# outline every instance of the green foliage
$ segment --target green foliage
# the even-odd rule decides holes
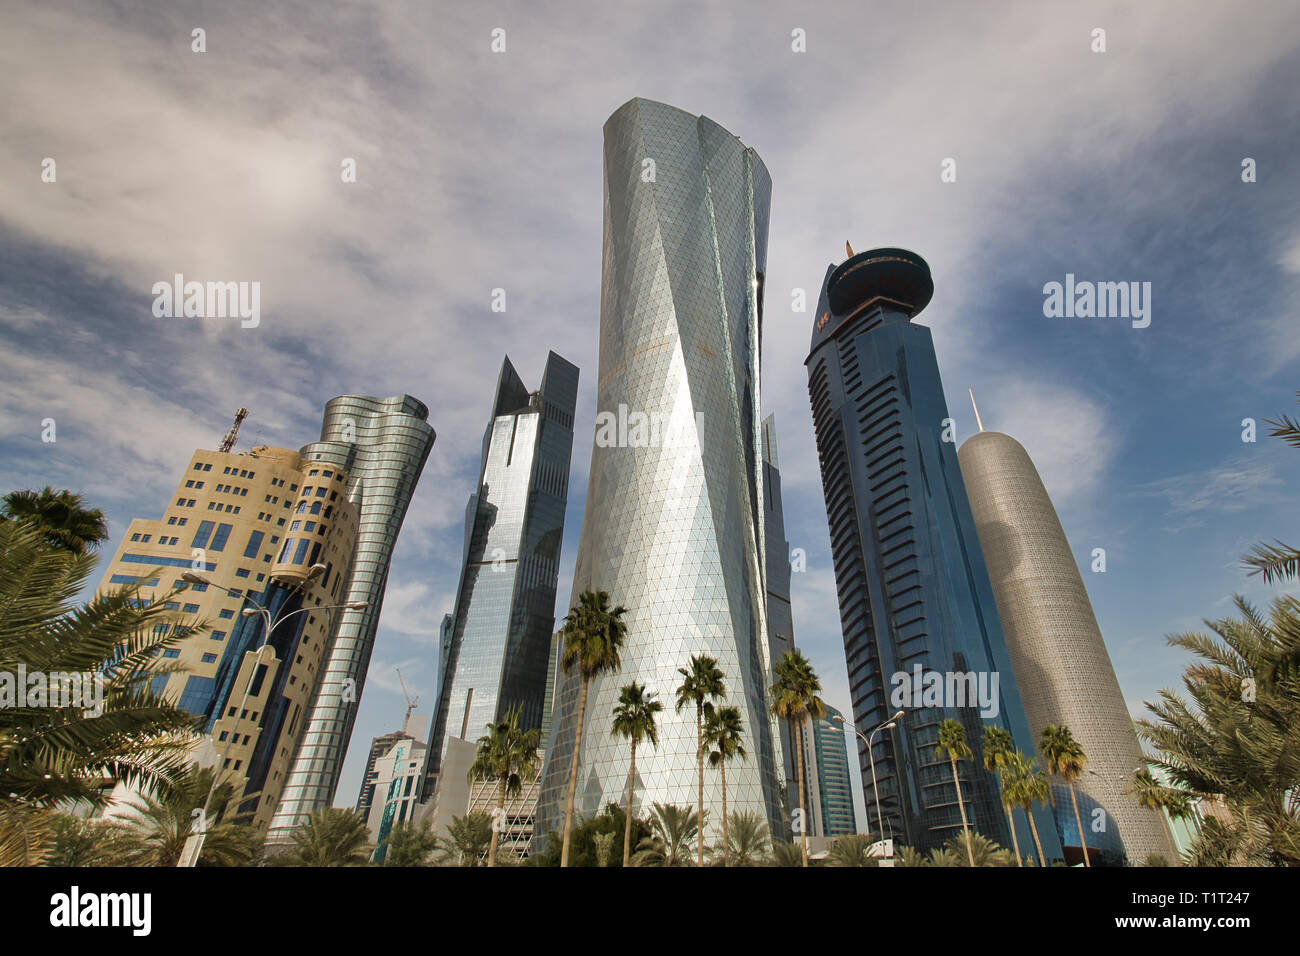
[[[196,736],[196,719],[150,691],[150,680],[172,670],[157,657],[162,648],[176,645],[194,631],[163,605],[176,592],[167,592],[147,607],[134,587],[96,596],[83,606],[72,603],[94,569],[95,556],[47,547],[41,529],[21,521],[0,521],[0,672],[16,674],[20,664],[30,673],[104,675],[102,713],[79,707],[0,706],[0,861],[38,863],[52,848],[53,811],[79,801],[102,807],[115,782],[163,795],[187,766]]]
[[[108,538],[107,520],[99,509],[84,509],[82,496],[66,490],[56,492],[47,485],[41,492],[26,490],[9,492],[0,503],[0,521],[13,522],[17,525],[35,530],[45,547],[80,555],[97,550],[102,542]]]
[[[621,665],[621,651],[626,635],[627,628],[623,618],[629,610],[622,606],[610,608],[610,595],[603,591],[583,591],[578,602],[565,618],[561,630],[563,649],[561,653],[561,666],[567,672],[576,668],[584,682],[605,672],[617,672]]]
[[[571,834],[569,865],[577,867],[606,866],[622,866],[621,852],[613,852],[602,862],[601,851],[597,842],[608,836],[611,846],[621,846],[626,818],[623,808],[611,802],[602,812],[589,820],[576,822]],[[544,850],[529,857],[529,865],[547,867],[560,865],[561,851],[560,835],[553,832]],[[632,823],[632,846],[636,846],[651,833],[648,826],[643,820],[634,817]]]
[[[861,834],[850,834],[836,838],[829,851],[825,862],[827,866],[842,867],[864,867],[879,866],[879,859],[869,855],[870,848],[875,841],[869,836]]]
[[[613,712],[612,735],[630,740],[635,746],[647,740],[654,746],[658,743],[656,717],[663,709],[663,704],[655,698],[655,694],[646,692],[645,686],[634,682],[621,688],[619,702]]]
[[[389,867],[414,867],[429,866],[433,855],[439,848],[439,842],[431,830],[431,820],[427,816],[418,823],[407,820],[392,826],[383,844],[385,848],[382,865]]]
[[[1236,832],[1238,858],[1244,863],[1260,865],[1300,865],[1300,601],[1289,595],[1275,599],[1267,619],[1241,597],[1234,599],[1238,616],[1205,622],[1214,634],[1186,633],[1169,637],[1169,643],[1192,652],[1200,661],[1188,667],[1183,676],[1186,698],[1166,689],[1157,703],[1146,703],[1155,719],[1139,721],[1139,736],[1160,753],[1159,765],[1172,785],[1155,789],[1138,774],[1133,787],[1144,806],[1166,806],[1174,791],[1203,795],[1222,794],[1231,820],[1223,825]],[[1220,856],[1207,841],[1206,859]]]
[[[796,841],[775,843],[772,847],[772,851],[769,860],[769,865],[777,867],[802,867],[802,852],[800,843]]]
[[[725,860],[728,866],[752,867],[765,865],[770,846],[770,836],[768,826],[763,817],[753,811],[738,811],[728,814],[727,853],[721,852],[721,847],[711,847],[712,862],[715,866]]]
[[[690,845],[696,839],[699,829],[699,813],[693,808],[655,802],[648,820],[650,834],[640,840],[632,857],[632,866],[694,866],[695,862],[690,853]]]
[[[323,867],[363,866],[368,864],[370,854],[368,844],[369,838],[365,823],[355,810],[329,807],[314,811],[304,825],[293,833],[294,848],[282,861],[285,865],[294,866]]]
[[[437,864],[441,866],[458,866],[471,867],[479,865],[488,851],[492,835],[491,817],[485,811],[475,811],[462,816],[453,816],[448,829],[448,837],[436,837]]]

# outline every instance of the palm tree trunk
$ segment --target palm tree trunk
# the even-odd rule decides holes
[[[1163,830],[1165,834],[1172,855],[1170,864],[1177,865],[1180,859],[1173,836],[1170,820],[1167,816],[1162,806],[1158,806],[1154,811],[1158,816],[1161,821]]]
[[[802,866],[806,868],[808,864],[807,827],[805,804],[804,764],[802,742],[802,723],[796,727],[792,719],[792,738],[796,740],[797,771],[799,790],[801,845]]]
[[[503,775],[499,780],[497,806],[498,812],[494,817],[492,821],[488,866],[490,868],[495,866],[496,853],[498,841],[499,828],[504,817],[504,799],[506,779]]]
[[[1033,815],[1032,806],[1025,809],[1029,820],[1041,867],[1046,868],[1045,858],[1034,819]]]
[[[1079,834],[1084,860],[1085,868],[1090,868],[1090,863],[1087,845],[1082,826],[1078,808],[1073,780],[1067,780],[1070,791],[1074,813]]]
[[[721,772],[723,826],[722,825],[723,841],[723,867],[729,866],[729,853],[728,834],[727,811],[727,790],[725,774],[725,758],[719,764]]]
[[[703,867],[704,835],[704,771],[702,729],[702,701],[697,700],[697,753],[698,775],[698,814],[697,865]]]
[[[565,819],[562,844],[561,867],[567,867],[568,863],[572,818],[575,799],[579,757],[588,693],[588,679],[584,677],[581,686],[573,753],[571,758],[570,773],[566,803]]]
[[[950,759],[960,813],[968,856],[969,865],[973,868],[975,865],[969,827],[964,807],[964,801],[957,769],[956,758],[950,754]]]
[[[630,836],[632,824],[633,798],[636,762],[635,758],[636,750],[636,742],[633,738],[631,745],[631,759],[628,780],[628,786],[627,809],[625,815],[625,829],[623,849],[623,867],[628,868],[630,857]]]
[[[1004,809],[1006,813],[1007,817],[1014,850],[1017,860],[1017,865],[1023,868],[1023,860],[1020,853],[1011,807],[1004,804]]]

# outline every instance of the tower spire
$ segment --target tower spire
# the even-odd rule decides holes
[[[970,396],[978,428],[980,432],[983,432],[984,430],[973,394],[973,389],[968,388],[968,392]]]

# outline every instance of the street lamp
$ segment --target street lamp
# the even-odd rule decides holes
[[[884,722],[874,728],[867,737],[853,727],[854,733],[866,743],[867,747],[872,776],[873,790],[877,812],[878,826],[881,840],[885,839],[876,774],[874,767],[873,739],[876,733],[883,729],[892,729],[896,727],[896,721],[902,718],[904,713],[901,709]],[[841,725],[846,728],[852,728],[841,715],[836,715],[831,718],[833,722]]]
[[[241,617],[249,618],[260,615],[264,618],[265,627],[235,719],[236,731],[243,714],[266,647],[274,628],[296,615],[324,609],[328,620],[331,616],[329,612],[336,609],[363,610],[369,606],[368,602],[360,601],[317,607],[304,607],[273,620],[271,611],[244,593],[239,593],[239,597],[253,606],[241,609]],[[206,834],[208,814],[218,780],[232,747],[239,736],[237,732],[232,732],[220,757],[204,802],[200,819],[202,829],[188,837],[177,866],[196,866]],[[195,572],[185,572],[181,577],[186,583],[214,586],[230,594],[237,593],[232,589],[218,584]],[[315,564],[309,569],[307,577],[295,587],[299,590],[326,570],[324,564]]]

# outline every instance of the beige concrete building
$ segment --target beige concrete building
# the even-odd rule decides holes
[[[305,459],[291,449],[258,446],[245,453],[196,450],[160,518],[133,520],[101,580],[101,590],[139,582],[144,600],[160,599],[174,588],[184,589],[166,599],[188,624],[203,624],[198,632],[162,653],[176,672],[156,679],[155,688],[204,720],[223,772],[258,796],[243,805],[264,828],[274,812],[316,683],[318,670],[339,614],[358,612],[330,610],[348,573],[357,533],[357,512],[345,495],[348,477],[340,468]],[[263,607],[274,621],[268,641]]]

